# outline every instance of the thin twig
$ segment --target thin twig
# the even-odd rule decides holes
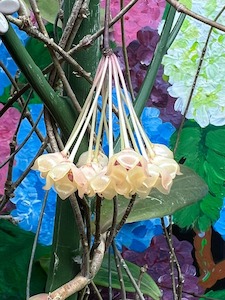
[[[114,239],[112,243],[112,244],[114,255],[115,262],[117,270],[119,281],[121,289],[120,288],[121,298],[122,300],[126,300],[127,299],[126,296],[126,291],[124,282],[122,272],[120,263],[117,255],[116,254],[116,247]]]
[[[54,152],[58,152],[60,151],[58,145],[55,135],[54,128],[53,128],[51,116],[46,108],[44,108],[44,117],[46,129],[49,142],[53,151]]]
[[[32,272],[32,268],[34,260],[36,248],[37,246],[38,238],[40,231],[43,218],[45,209],[47,203],[47,199],[48,197],[49,191],[46,191],[45,194],[42,205],[40,213],[40,216],[38,222],[37,229],[34,240],[32,248],[32,250],[29,264],[28,271],[26,289],[26,299],[29,300],[30,296],[30,284]]]
[[[104,27],[101,28],[101,29],[92,35],[88,35],[83,38],[78,45],[76,45],[68,51],[68,54],[72,55],[75,52],[79,50],[84,47],[86,47],[90,45],[98,38],[102,35],[104,31]],[[109,28],[113,26],[116,22],[120,20],[120,19],[126,12],[130,10],[130,8],[139,0],[131,0],[118,14],[118,15],[113,18],[109,23]]]
[[[210,26],[218,29],[224,32],[225,32],[225,26],[221,24],[207,18],[192,11],[187,8],[182,4],[180,3],[176,0],[166,0],[169,4],[173,6],[177,11],[185,14],[193,18]]]
[[[125,223],[130,213],[135,202],[136,197],[136,193],[135,195],[133,195],[127,207],[123,216],[121,220],[117,226],[116,231],[116,235]]]
[[[35,123],[34,124],[33,128],[31,130],[24,140],[9,157],[0,165],[0,169],[1,168],[8,163],[8,161],[18,153],[26,143],[29,139],[35,130],[35,129],[37,126],[42,116],[43,112],[43,110],[42,110],[39,115]]]
[[[132,274],[129,269],[125,261],[120,253],[116,247],[115,248],[117,257],[118,256],[121,266],[123,267],[129,278],[131,283],[136,291],[140,299],[141,300],[145,300],[145,299],[142,292],[141,291],[132,275]]]
[[[103,298],[102,298],[100,293],[97,287],[93,281],[90,282],[90,283],[92,287],[93,288],[96,295],[98,299],[99,300],[103,300]]]
[[[62,47],[66,52],[69,49],[73,41],[78,28],[75,28],[78,17],[78,15],[82,7],[83,1],[85,0],[79,0],[75,1],[72,9],[71,12],[70,16],[64,29],[61,37],[59,43],[60,47]],[[74,30],[75,29],[77,30]]]
[[[140,274],[138,278],[137,284],[139,287],[139,288],[141,287],[141,283],[143,276],[147,271],[148,270],[148,266],[146,265],[144,265],[144,266],[140,268]],[[139,297],[137,293],[136,292],[135,299],[135,300],[139,300]]]
[[[45,140],[35,156],[30,163],[27,168],[26,168],[18,179],[8,187],[8,191],[7,192],[10,196],[10,198],[13,198],[14,196],[13,192],[17,187],[24,179],[30,171],[37,157],[42,154],[45,148],[46,148],[47,142],[47,138],[46,141]],[[6,194],[6,192],[0,202],[0,212],[4,207],[5,205],[8,201],[8,199]]]
[[[101,210],[101,206],[102,198],[97,194],[96,193],[95,208],[95,229],[94,240],[93,245],[91,251],[91,255],[92,257],[92,252],[97,248],[100,242],[100,222]]]
[[[13,196],[13,191],[11,190],[12,180],[12,176],[14,161],[14,157],[15,156],[11,157],[10,162],[9,160],[8,171],[7,178],[5,184],[4,192],[4,196],[3,200],[1,204],[2,207],[3,203],[5,205]],[[13,152],[14,153],[16,146],[16,136],[14,133],[14,135],[11,142],[10,143],[10,154],[11,156]]]
[[[107,52],[112,50],[110,50],[109,41],[109,28],[110,12],[110,0],[106,0],[105,3],[105,13],[104,26],[103,43],[103,50],[105,54],[109,53]]]
[[[12,87],[14,87],[15,91],[13,91],[14,96],[9,98],[9,99],[0,112],[0,117],[6,112],[8,108],[12,106],[14,102],[18,101],[19,105],[23,108],[24,114],[23,114],[27,119],[29,123],[30,123],[32,127],[34,123],[33,121],[30,113],[28,109],[25,107],[27,109],[24,109],[24,105],[27,106],[32,93],[33,92],[30,92],[25,103],[24,99],[23,101],[22,95],[29,87],[29,85],[27,85],[21,90],[20,91],[17,83],[11,75],[10,73],[3,63],[0,60],[0,66],[6,74],[12,84]],[[35,131],[40,140],[42,141],[45,139],[44,138],[38,128],[36,128]]]
[[[47,37],[39,31],[33,26],[27,26],[29,27],[24,26],[24,22],[9,15],[7,17],[8,20],[18,26],[21,30],[25,31],[28,35],[32,36],[41,41],[45,44],[52,48],[52,50],[53,50],[59,53],[67,62],[71,64],[71,65],[74,69],[74,71],[84,78],[89,82],[92,83],[92,79],[89,73],[84,70],[70,55],[59,46],[51,39]]]
[[[33,12],[38,25],[41,32],[48,37],[48,34],[46,29],[44,23],[40,14],[40,11],[38,7],[37,2],[36,0],[29,0],[30,4],[31,7]]]
[[[88,245],[90,249],[92,235],[91,228],[91,212],[92,214],[88,200],[85,196],[81,199],[80,197],[79,199],[82,205],[83,211],[84,209],[84,214],[86,229],[86,234],[88,242]],[[98,245],[100,243],[100,239],[99,237],[99,241]],[[91,254],[90,255],[91,257]]]
[[[106,249],[110,246],[117,232],[117,224],[118,208],[118,198],[117,194],[114,198],[113,196],[113,215],[112,224],[109,231],[109,234],[106,241]]]
[[[52,49],[51,47],[48,43],[46,44],[49,49],[56,71],[63,84],[65,92],[66,92],[67,96],[71,99],[74,106],[77,110],[78,112],[82,111],[79,103],[65,75],[65,73],[60,64],[59,59],[58,53],[56,54]],[[47,31],[45,27],[42,19],[40,16],[40,12],[37,5],[36,0],[30,0],[30,3],[36,18],[42,34],[47,38],[50,39],[50,38]],[[59,46],[63,48],[65,46],[63,43],[63,47],[59,42]],[[69,33],[67,27],[64,29],[67,29],[67,33]],[[74,18],[71,22],[76,20]],[[78,2],[75,2],[74,7],[75,5]],[[71,31],[74,28],[70,28]],[[73,10],[72,12],[71,16],[73,14]],[[71,26],[71,23],[68,25]],[[67,34],[63,35],[65,37],[66,35]],[[64,41],[67,42],[67,40]]]
[[[174,295],[175,299],[176,299],[180,300],[182,297],[182,291],[184,282],[184,278],[175,252],[172,243],[172,237],[170,233],[168,231],[165,225],[165,222],[163,218],[161,218],[161,221],[164,232],[166,238],[170,253],[171,257],[171,265],[173,288],[175,288]],[[173,271],[173,269],[174,263],[175,263],[177,271],[178,283],[178,288],[176,288],[175,277],[174,277],[175,275]]]
[[[205,295],[200,295],[195,293],[191,293],[187,291],[183,290],[185,291],[182,292],[188,295],[192,296],[198,300],[201,298],[208,300],[220,300],[222,299],[209,297]],[[171,289],[171,288],[160,283],[158,283],[158,286],[162,289],[172,290]]]
[[[101,236],[101,241],[98,247],[95,251],[91,262],[89,276],[86,277],[82,275],[84,273],[82,272],[75,276],[75,278],[68,282],[63,285],[54,291],[50,293],[49,292],[48,300],[63,300],[74,294],[82,289],[90,283],[99,270],[101,266],[104,257],[105,249],[105,234]]]
[[[113,298],[112,283],[112,273],[111,262],[110,247],[108,250],[108,296],[109,300],[112,300]]]
[[[47,137],[44,142],[42,144],[35,156],[24,171],[23,172],[19,178],[13,183],[11,188],[16,189],[16,188],[23,180],[30,171],[32,166],[33,166],[35,161],[37,158],[38,157],[43,153],[46,148],[48,141]]]
[[[121,27],[122,45],[123,55],[125,66],[125,73],[127,81],[128,87],[131,97],[131,98],[133,102],[135,98],[133,89],[131,80],[130,69],[129,64],[127,51],[126,44],[125,27],[124,20],[124,16],[122,16],[121,19]],[[124,5],[124,0],[120,0],[120,6],[121,10],[123,9]]]
[[[78,202],[76,197],[75,194],[72,194],[69,198],[73,211],[74,215],[78,228],[80,236],[82,246],[83,250],[82,269],[82,275],[85,277],[89,276],[90,259],[89,246],[85,230],[85,228],[82,216]]]
[[[2,117],[7,110],[11,107],[30,87],[29,83],[28,85],[27,83],[22,89],[16,92],[14,92],[14,95],[9,97],[7,102],[0,111],[0,117]]]
[[[60,135],[58,131],[58,129],[56,125],[57,124],[53,124],[53,129],[55,137],[57,141],[58,146],[61,152],[63,150],[65,146],[64,145]]]

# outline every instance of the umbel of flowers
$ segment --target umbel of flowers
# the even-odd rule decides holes
[[[63,151],[59,153],[44,154],[37,159],[32,169],[40,170],[42,177],[46,178],[46,184],[44,188],[48,190],[53,186],[61,198],[65,199],[76,191],[81,199],[84,195],[91,197],[96,194],[107,199],[111,199],[117,195],[121,195],[127,198],[131,198],[135,194],[143,198],[147,197],[153,187],[158,189],[161,193],[169,193],[173,180],[177,174],[180,174],[180,167],[174,159],[172,151],[164,145],[151,143],[144,130],[135,112],[126,86],[125,81],[116,56],[111,51],[106,55],[101,58],[92,86],[81,112]],[[120,131],[119,142],[120,146],[118,151],[114,152],[113,121],[113,113],[115,109],[118,116]],[[87,151],[80,156],[76,164],[74,162],[75,157],[85,134],[89,134],[89,145]],[[107,157],[103,152],[101,145],[102,134],[106,131],[109,147],[109,153]],[[112,99],[112,88],[115,87],[118,104],[118,110],[114,107]],[[97,113],[100,108],[101,114],[99,125],[96,131]],[[102,100],[102,107],[98,108],[98,99],[101,94]]]

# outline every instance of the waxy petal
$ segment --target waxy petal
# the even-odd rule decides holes
[[[55,153],[43,154],[37,158],[32,168],[33,170],[37,170],[44,173],[49,171],[58,164],[63,161],[64,161],[68,160],[59,152],[57,152]]]

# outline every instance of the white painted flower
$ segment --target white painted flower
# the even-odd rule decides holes
[[[8,23],[4,15],[9,15],[14,13],[19,10],[20,6],[20,2],[17,0],[0,0],[0,35],[5,33],[8,31],[8,27],[9,29]]]
[[[194,119],[201,127],[205,127],[210,124],[218,126],[225,125],[225,95],[225,40],[224,33],[216,29],[212,30],[202,66],[198,77],[190,105],[186,117],[189,119]],[[175,105],[175,110],[180,111],[184,114],[190,95],[193,83],[200,59],[210,28],[209,26],[194,19],[187,16],[177,37],[168,52],[164,57],[163,62],[165,75],[169,76],[169,82],[171,85],[168,90],[170,95],[177,98]],[[182,0],[181,3],[190,8],[195,12],[208,18],[214,20],[225,4],[218,0],[212,1]],[[223,14],[218,18],[218,23],[225,24],[225,14]]]

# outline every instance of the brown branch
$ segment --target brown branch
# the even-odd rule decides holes
[[[78,274],[75,278],[70,281],[49,294],[48,299],[49,300],[63,300],[74,294],[82,289],[90,283],[99,270],[101,266],[105,251],[105,235],[103,235],[102,234],[100,243],[98,247],[94,252],[93,258],[90,265],[90,272],[89,276],[82,276],[82,272]]]
[[[72,55],[72,54],[78,50],[79,50],[84,47],[90,46],[96,39],[102,35],[104,31],[104,27],[101,28],[101,29],[92,35],[88,35],[83,38],[79,43],[80,44],[76,45],[68,51],[68,54]],[[118,14],[118,15],[113,18],[109,24],[109,28],[113,26],[116,22],[120,20],[120,19],[126,12],[130,10],[130,8],[139,0],[133,0],[129,2],[129,4],[124,7]]]
[[[21,30],[25,31],[28,35],[32,36],[41,41],[53,50],[59,53],[67,62],[71,64],[75,71],[77,73],[83,77],[89,82],[92,83],[92,79],[90,75],[90,73],[86,72],[73,58],[65,51],[51,39],[47,37],[33,26],[27,25],[29,26],[26,26],[23,20],[17,19],[13,17],[8,15],[7,18],[8,20],[18,26]]]

